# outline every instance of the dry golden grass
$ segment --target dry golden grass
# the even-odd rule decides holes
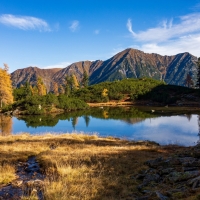
[[[52,200],[58,199],[61,200],[71,200],[75,199],[88,200],[98,200],[131,199],[130,197],[138,193],[137,187],[138,183],[132,176],[138,172],[147,168],[143,164],[145,160],[153,159],[159,156],[163,156],[164,157],[175,151],[152,144],[139,144],[122,140],[115,139],[111,137],[105,138],[99,138],[96,134],[92,135],[87,135],[83,133],[77,134],[63,134],[62,135],[50,134],[34,136],[27,134],[18,135],[16,136],[0,137],[0,166],[5,162],[8,169],[0,174],[0,177],[8,171],[10,173],[8,182],[15,178],[13,164],[20,160],[26,160],[31,155],[36,155],[37,159],[40,163],[42,170],[46,175],[44,191],[45,199]],[[6,182],[4,181],[0,179],[0,185]],[[29,198],[34,200],[34,196]],[[23,197],[24,200],[27,198]]]
[[[16,178],[15,171],[15,166],[9,165],[10,164],[6,164],[2,166],[0,166],[0,184],[6,184],[10,182]]]
[[[127,102],[119,101],[109,101],[111,102],[101,103],[87,103],[90,107],[94,107],[105,106],[123,106],[132,105],[136,103],[129,101],[131,102],[125,101]]]

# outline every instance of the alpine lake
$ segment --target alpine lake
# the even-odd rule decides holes
[[[105,107],[91,108],[87,110],[70,112],[60,114],[46,115],[33,115],[10,116],[0,115],[0,135],[5,136],[12,133],[14,135],[24,133],[28,133],[32,135],[46,134],[49,133],[55,134],[72,133],[76,132],[77,133],[96,134],[103,137],[111,137],[129,140],[137,140],[135,141],[144,140],[155,141],[161,145],[174,144],[185,146],[194,146],[199,142],[200,126],[200,109],[177,107],[142,107],[140,106],[136,107],[130,106],[132,107]]]

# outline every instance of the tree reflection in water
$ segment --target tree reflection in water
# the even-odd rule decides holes
[[[86,126],[87,128],[89,126],[90,118],[90,116],[86,115],[85,114],[84,118]]]
[[[0,136],[7,136],[12,134],[12,117],[10,116],[0,115]]]
[[[72,125],[75,131],[76,126],[78,123],[78,117],[72,117],[71,121],[72,119]]]

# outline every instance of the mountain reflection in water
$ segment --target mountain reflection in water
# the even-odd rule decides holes
[[[103,108],[94,108],[86,110],[60,114],[58,115],[50,115],[20,116],[16,117],[2,116],[1,114],[0,127],[1,135],[6,135],[10,133],[16,134],[20,132],[27,132],[31,134],[40,134],[49,132],[64,133],[78,132],[93,133],[97,133],[101,136],[110,136],[128,139],[131,140],[152,140],[162,144],[170,144],[174,143],[187,146],[196,144],[198,140],[199,127],[200,127],[198,113],[188,113],[182,109],[157,108],[143,107],[120,107],[116,108],[107,107]],[[155,113],[151,111],[155,109]],[[13,125],[13,132],[12,129],[12,123]]]

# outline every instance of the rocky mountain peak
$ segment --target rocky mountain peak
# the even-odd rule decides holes
[[[22,85],[27,81],[34,85],[36,82],[38,75],[42,78],[49,91],[53,81],[63,85],[65,84],[65,76],[75,74],[77,78],[80,83],[83,77],[83,72],[86,71],[90,77],[90,84],[94,84],[105,81],[109,81],[120,80],[124,78],[131,78],[150,77],[158,80],[162,80],[169,84],[180,85],[184,86],[186,78],[188,74],[193,78],[193,82],[195,82],[197,70],[197,66],[196,64],[197,58],[189,53],[187,52],[171,56],[163,56],[158,54],[152,53],[145,53],[139,50],[131,48],[128,48],[118,53],[109,59],[104,61],[99,60],[93,61],[81,61],[73,63],[65,68],[61,69],[41,69],[37,67],[29,67],[22,69],[17,70],[11,74],[11,78],[15,87],[19,87],[21,83]]]

